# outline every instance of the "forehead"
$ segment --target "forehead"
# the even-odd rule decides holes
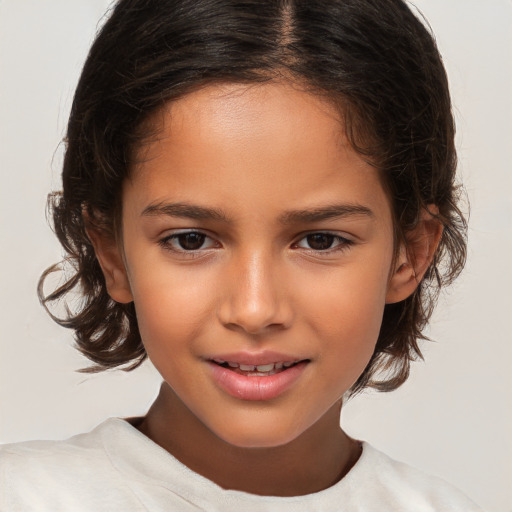
[[[138,191],[130,197],[140,202],[139,208],[146,207],[142,203],[173,200],[222,206],[224,210],[237,209],[239,214],[264,210],[276,213],[286,207],[293,208],[312,207],[319,203],[375,203],[378,208],[389,209],[378,171],[353,150],[345,138],[340,111],[330,102],[291,83],[270,82],[256,85],[220,84],[207,86],[165,106],[152,119],[154,136],[139,151],[131,183]]]
[[[318,95],[306,92],[303,87],[293,82],[271,82],[259,84],[221,83],[205,86],[176,100],[170,102],[154,114],[145,125],[150,136],[140,148],[138,157],[141,162],[148,158],[152,159],[162,150],[163,146],[173,147],[173,151],[179,151],[180,147],[196,147],[204,151],[211,147],[224,147],[232,154],[250,147],[255,149],[263,144],[267,155],[273,148],[267,144],[269,138],[292,144],[294,153],[299,150],[297,136],[307,126],[308,137],[320,139],[333,146],[345,144],[343,125],[340,113],[334,106],[334,102]],[[289,148],[281,146],[280,153]],[[139,166],[139,170],[144,170],[145,166]]]

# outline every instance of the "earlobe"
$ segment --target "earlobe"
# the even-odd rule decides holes
[[[123,258],[119,247],[117,243],[112,237],[101,231],[89,226],[86,230],[93,247],[104,276],[108,293],[113,300],[120,303],[128,303],[133,301],[133,298]]]
[[[439,211],[435,205],[429,205],[421,214],[420,220],[415,228],[407,234],[405,243],[401,246],[394,270],[390,277],[386,299],[386,303],[394,303],[402,301],[411,295],[415,291],[432,262],[441,238],[443,229],[441,222],[435,217]]]

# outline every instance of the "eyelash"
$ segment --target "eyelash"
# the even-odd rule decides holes
[[[332,238],[332,243],[338,243],[333,247],[324,249],[302,248],[307,252],[316,256],[329,255],[338,252],[342,252],[346,250],[355,243],[351,240],[327,231],[315,231],[306,234],[292,245],[296,246],[301,242],[311,236],[316,235],[326,235]],[[192,249],[188,250],[183,248],[177,248],[172,246],[172,241],[179,241],[179,238],[189,235],[200,235],[203,239],[202,246],[207,238],[213,240],[213,239],[201,231],[191,230],[172,234],[163,238],[158,242],[160,246],[167,250],[189,257],[198,257],[198,253],[203,250],[206,250],[204,248]],[[207,247],[206,249],[217,248],[215,247]]]

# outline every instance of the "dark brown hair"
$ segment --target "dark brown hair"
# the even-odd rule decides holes
[[[74,330],[78,349],[96,364],[86,371],[97,371],[124,365],[125,370],[137,367],[147,357],[139,332],[133,303],[123,305],[112,300],[107,293],[104,278],[84,227],[84,210],[95,226],[115,236],[121,212],[121,185],[130,172],[134,152],[144,138],[144,121],[167,102],[172,101],[208,83],[221,81],[242,82],[262,82],[284,77],[334,101],[341,109],[346,133],[353,147],[381,170],[390,194],[395,222],[396,241],[404,240],[428,204],[439,207],[438,219],[445,229],[433,262],[414,294],[400,303],[386,305],[381,330],[372,359],[352,389],[352,394],[368,386],[384,391],[395,389],[407,379],[410,361],[422,355],[417,343],[431,314],[441,287],[455,278],[464,265],[466,223],[457,206],[457,188],[455,182],[456,155],[454,145],[454,125],[446,75],[433,36],[402,0],[119,0],[99,33],[86,60],[75,94],[68,125],[63,173],[63,192],[50,195],[49,202],[55,231],[66,252],[72,271],[65,282],[47,296],[43,290],[44,281],[59,265],[49,268],[40,279],[39,296],[46,308],[77,291],[81,299],[79,306],[55,321]]]

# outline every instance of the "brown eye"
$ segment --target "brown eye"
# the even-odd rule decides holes
[[[301,249],[305,249],[310,252],[318,253],[318,255],[331,255],[335,252],[344,251],[355,243],[351,240],[339,235],[326,232],[315,232],[307,235],[297,242],[296,246]]]
[[[196,232],[191,232],[182,234],[175,235],[175,239],[177,240],[180,247],[185,250],[196,250],[201,248],[205,241],[206,237],[204,234]]]
[[[163,247],[164,249],[172,251],[176,253],[184,253],[208,249],[218,248],[219,246],[218,242],[202,232],[194,231],[184,231],[169,235],[159,241],[159,245]]]
[[[333,242],[339,237],[326,233],[314,233],[316,234],[311,234],[306,237],[307,242],[310,248],[316,250],[326,250],[332,247]]]

